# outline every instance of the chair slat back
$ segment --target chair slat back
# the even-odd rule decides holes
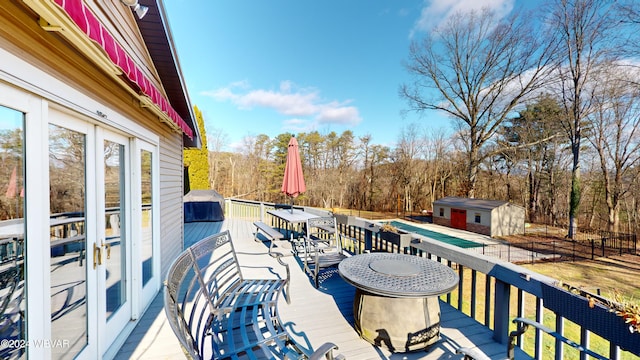
[[[325,217],[319,217],[308,219],[307,224],[307,235],[310,237],[314,237],[319,239],[324,240],[329,242],[330,246],[336,246],[340,252],[342,247],[337,228],[337,223],[335,217],[331,216]]]
[[[165,309],[171,327],[178,337],[185,351],[197,359],[211,347],[211,340],[206,338],[212,322],[212,317],[220,312],[219,304],[227,292],[231,291],[243,280],[237,260],[229,232],[225,231],[208,237],[199,241],[181,253],[171,266],[167,276],[165,296]]]
[[[243,278],[236,254],[233,245],[229,231],[227,231],[210,236],[194,244],[189,250],[193,254],[194,266],[200,275],[201,286],[207,289],[210,300],[211,312],[214,313],[219,306],[221,299],[224,299],[226,294],[231,291],[242,282]]]

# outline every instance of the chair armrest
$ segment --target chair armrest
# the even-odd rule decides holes
[[[290,271],[289,264],[286,263],[282,260],[283,254],[278,252],[272,252],[271,255],[275,257],[279,264],[285,267],[286,271],[286,277],[285,292],[284,296],[287,303],[288,304],[290,304],[290,294],[289,290],[290,280]]]
[[[290,303],[289,289],[290,281],[290,270],[289,265],[282,260],[283,254],[278,252],[272,252],[268,255],[275,258],[279,264],[285,268],[286,274],[285,295],[284,293],[285,299],[289,305]],[[250,255],[259,255],[263,256],[267,253],[252,253],[238,252],[235,254]],[[245,267],[247,266],[241,265],[239,267]],[[275,275],[280,276],[279,273]]]
[[[341,354],[334,355],[332,350],[337,350],[338,346],[332,343],[328,342],[323,344],[318,348],[311,354],[309,356],[309,360],[320,360],[324,359],[329,360],[339,360],[346,358]]]

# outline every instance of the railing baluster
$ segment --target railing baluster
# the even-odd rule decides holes
[[[474,319],[475,319],[476,313],[476,300],[477,278],[477,271],[474,269],[472,269],[471,274],[471,286],[470,313],[470,317]]]
[[[534,344],[535,348],[534,354],[536,359],[541,359],[542,357],[543,342],[542,336],[542,332],[540,329],[536,329]],[[543,299],[536,297],[536,322],[543,324],[544,314],[544,308]]]
[[[463,294],[464,282],[464,268],[462,265],[458,264],[459,283],[458,286],[458,310],[462,312],[463,312],[463,298],[464,298]]]
[[[511,285],[497,279],[496,278],[495,285],[494,321],[494,334],[493,338],[500,343],[504,344],[508,344],[509,327],[510,319],[510,291]]]
[[[555,343],[555,360],[561,360],[563,359],[564,351],[563,342],[559,339],[556,338]],[[564,318],[560,316],[556,315],[556,332],[561,335],[564,336]]]
[[[590,339],[590,334],[588,330],[583,327],[580,327],[580,344],[586,349],[590,348],[589,347]],[[580,360],[587,360],[587,354],[581,353],[580,356]]]
[[[621,354],[620,347],[610,342],[609,358],[612,360],[619,360],[621,356]]]
[[[491,277],[485,274],[485,305],[484,322],[485,326],[490,327],[491,311],[490,312],[491,306]]]

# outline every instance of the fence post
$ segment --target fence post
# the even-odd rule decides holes
[[[619,246],[619,255],[622,256],[623,252],[623,242],[622,237],[620,237],[618,242]],[[626,235],[625,238],[627,238]]]
[[[534,244],[535,244],[532,240],[531,245],[531,252],[530,250],[531,258],[531,264],[535,263],[534,262]]]
[[[601,241],[601,247],[602,253],[602,257],[605,257],[605,243],[607,239],[606,237],[603,237]]]
[[[373,234],[371,230],[367,229],[365,229],[364,243],[365,247],[364,251],[371,251],[372,249],[372,245],[373,241],[372,240],[372,236]]]
[[[264,222],[264,216],[265,210],[264,203],[261,202],[260,204],[259,215],[259,220],[262,222]]]
[[[591,241],[591,260],[594,260],[595,244],[593,239],[589,240]]]

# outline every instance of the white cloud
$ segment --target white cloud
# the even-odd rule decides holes
[[[283,121],[282,126],[282,130],[284,131],[296,133],[307,132],[313,131],[316,127],[314,122],[310,120],[306,119],[293,118],[289,119]]]
[[[292,118],[294,119],[289,119],[284,121],[283,123],[286,125],[293,126],[298,126],[303,125],[308,123],[309,121],[304,119]]]
[[[454,14],[460,12],[467,12],[475,10],[480,10],[484,8],[492,9],[499,17],[503,17],[510,13],[514,7],[515,0],[425,0],[420,17],[415,23],[410,35],[412,36],[417,32],[426,32],[443,23]]]
[[[353,106],[345,106],[336,103],[332,103],[327,106],[323,106],[316,118],[319,123],[322,124],[331,123],[346,124],[346,125],[359,123],[361,119],[357,108]]]
[[[236,82],[225,87],[201,93],[223,102],[227,101],[236,105],[239,109],[248,110],[255,108],[270,108],[283,115],[297,118],[286,120],[284,126],[288,127],[312,128],[314,124],[300,125],[301,121],[325,124],[356,125],[362,120],[356,106],[346,106],[352,101],[326,101],[321,98],[319,90],[312,88],[299,88],[292,82],[287,80],[281,82],[278,90],[252,89],[246,81]],[[309,120],[299,119],[300,117],[311,119]]]

